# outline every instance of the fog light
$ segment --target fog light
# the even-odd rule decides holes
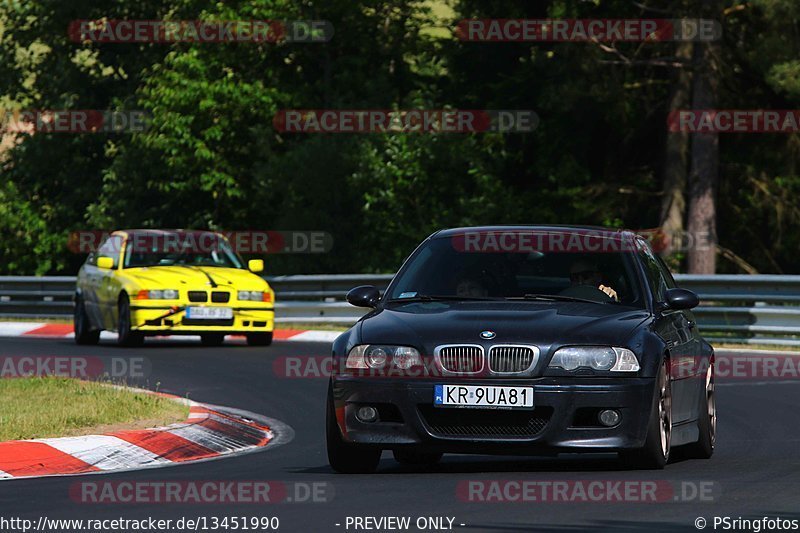
[[[621,421],[621,416],[619,412],[615,410],[602,410],[599,414],[598,418],[600,422],[604,425],[609,427],[617,425]]]
[[[358,409],[356,415],[357,419],[362,422],[367,423],[372,423],[378,420],[378,414],[377,410],[373,407],[369,406],[364,406],[359,408]]]

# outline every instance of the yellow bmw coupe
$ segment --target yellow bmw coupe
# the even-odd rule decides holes
[[[87,259],[79,271],[75,296],[74,317],[75,340],[79,344],[97,344],[101,330],[118,331],[118,344],[125,346],[141,345],[145,336],[166,335],[200,335],[204,345],[218,345],[224,342],[225,335],[245,335],[249,345],[265,346],[272,343],[274,324],[274,292],[266,281],[257,275],[264,267],[263,260],[250,260],[246,265],[224,236],[210,231],[178,230],[121,230],[111,233]]]

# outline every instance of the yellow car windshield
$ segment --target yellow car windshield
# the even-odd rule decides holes
[[[169,239],[131,239],[126,246],[123,268],[132,268],[179,265],[184,266],[202,266],[244,269],[242,261],[225,240],[217,238],[203,240],[190,239],[182,235],[177,238]]]

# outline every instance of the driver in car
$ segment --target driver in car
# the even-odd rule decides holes
[[[571,286],[580,286],[582,285],[591,286],[603,292],[615,301],[619,301],[617,293],[614,289],[602,284],[603,277],[596,264],[584,259],[579,259],[570,266],[570,280]]]
[[[473,298],[478,297],[480,298],[488,296],[488,290],[480,280],[480,276],[473,273],[463,273],[456,279],[455,288],[456,296],[460,297]]]

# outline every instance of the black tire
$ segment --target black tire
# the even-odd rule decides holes
[[[273,332],[268,332],[266,333],[252,333],[246,335],[247,344],[251,346],[268,346],[272,344],[273,338]]]
[[[363,474],[375,472],[380,460],[382,449],[349,444],[343,441],[339,427],[337,423],[331,387],[329,383],[326,413],[326,434],[327,454],[330,466],[338,473],[355,474],[361,473]]]
[[[699,439],[697,442],[687,445],[681,450],[687,458],[706,459],[710,458],[713,454],[715,449],[717,420],[715,394],[715,379],[714,362],[712,358],[706,373],[704,384],[699,397],[699,408],[700,418],[698,419]]]
[[[219,346],[223,344],[226,336],[222,333],[206,333],[201,335],[201,344],[204,346]]]
[[[118,345],[125,347],[141,346],[144,341],[143,335],[139,332],[132,329],[130,311],[130,304],[128,295],[124,294],[119,298],[118,311]]]
[[[76,297],[74,311],[73,321],[75,342],[79,345],[94,345],[98,344],[100,336],[100,330],[91,329],[91,324],[81,297]]]
[[[403,449],[401,450],[394,450],[393,453],[394,459],[401,464],[413,466],[432,466],[438,463],[441,459],[443,455],[442,453],[431,453],[421,452],[414,450],[409,450]]]
[[[669,361],[665,357],[656,379],[646,440],[643,447],[639,449],[620,452],[620,460],[626,465],[634,468],[658,470],[663,469],[669,460],[671,449],[672,419],[672,405],[671,386],[668,367]]]

